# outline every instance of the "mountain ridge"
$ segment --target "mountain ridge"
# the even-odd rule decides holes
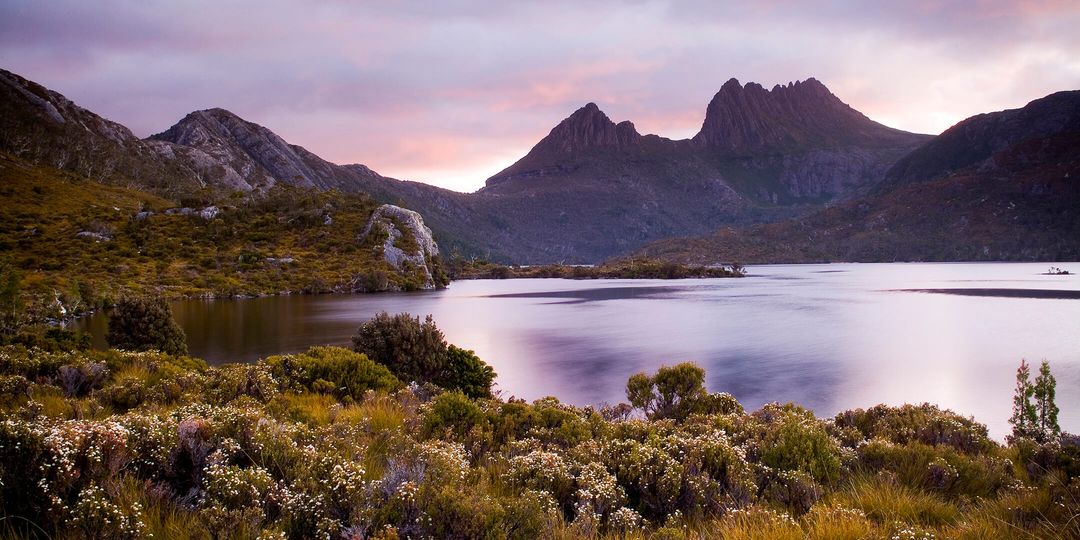
[[[884,127],[844,103],[815,78],[766,89],[758,84],[728,80],[710,101],[700,130],[693,138],[674,140],[638,132],[631,121],[614,122],[594,102],[586,103],[557,124],[524,157],[494,176],[478,192],[467,194],[383,176],[361,164],[337,165],[281,138],[272,131],[220,108],[194,111],[163,132],[141,140],[119,124],[105,120],[44,87],[5,71],[0,74],[0,110],[7,112],[0,126],[0,149],[50,163],[68,154],[76,157],[66,168],[101,181],[134,183],[178,199],[208,190],[256,193],[278,183],[322,190],[369,193],[381,202],[404,206],[422,213],[446,251],[518,263],[597,262],[664,238],[704,235],[718,229],[746,227],[811,216],[830,205],[844,205],[882,189],[887,175],[910,165],[938,139]],[[1036,159],[1037,152],[1020,153],[1016,159]],[[29,139],[41,148],[23,149]],[[960,153],[946,144],[944,155]],[[103,164],[111,167],[109,174],[101,174]]]

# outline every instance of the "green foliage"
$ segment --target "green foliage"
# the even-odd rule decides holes
[[[386,366],[401,380],[435,384],[445,389],[461,391],[471,398],[491,396],[491,387],[496,376],[494,370],[472,352],[446,343],[443,334],[435,325],[430,314],[423,323],[408,313],[392,315],[382,312],[360,326],[353,338],[353,349]]]
[[[1008,421],[1013,427],[1012,438],[1036,438],[1038,434],[1038,418],[1036,406],[1031,402],[1035,389],[1030,380],[1030,369],[1026,361],[1022,359],[1016,375],[1016,384],[1013,401],[1013,411]]]
[[[627,398],[631,405],[642,410],[652,419],[663,419],[667,418],[683,420],[693,413],[716,414],[723,414],[742,411],[741,405],[728,393],[709,394],[704,387],[704,370],[693,363],[682,363],[675,366],[663,366],[651,377],[644,373],[635,374],[628,380],[626,390]]]
[[[1057,420],[1059,409],[1055,403],[1056,389],[1056,379],[1051,373],[1048,361],[1043,360],[1039,374],[1035,380],[1032,394],[1035,400],[1034,405],[1037,412],[1037,419],[1035,427],[1039,435],[1039,439],[1043,441],[1050,441],[1057,437],[1061,431]]]
[[[491,397],[491,389],[496,375],[493,369],[471,351],[450,344],[447,349],[447,371],[445,377],[436,383],[445,388],[459,390],[471,398],[480,398]]]
[[[332,394],[339,397],[349,396],[357,400],[361,399],[367,391],[376,391],[389,392],[400,388],[401,383],[385,366],[370,360],[367,356],[340,347],[313,347],[304,353],[290,355],[269,357],[263,361],[269,366],[273,376],[279,380],[287,381],[303,390]]]
[[[996,446],[989,438],[986,426],[948,410],[943,410],[934,405],[924,403],[919,405],[908,404],[898,407],[880,405],[865,409],[853,409],[838,414],[833,421],[837,436],[854,446],[863,441],[878,438],[902,445],[917,442],[933,446],[945,445],[970,454],[989,451]]]
[[[160,297],[124,297],[115,306],[109,317],[107,340],[112,347],[133,351],[158,350],[176,356],[185,356],[187,352],[186,335],[173,318],[171,309],[166,301]]]
[[[841,467],[839,443],[829,435],[824,425],[815,419],[811,413],[797,406],[769,404],[754,415],[764,420],[765,427],[758,443],[762,463],[775,469],[805,473],[817,482],[832,482],[838,480]]]
[[[268,190],[242,195],[195,192],[175,202],[142,191],[90,182],[81,176],[0,156],[0,302],[0,334],[27,323],[66,318],[107,306],[126,295],[154,295],[168,298],[400,290],[417,286],[417,272],[401,275],[369,250],[362,250],[356,239],[377,205],[368,195],[299,188],[279,184]],[[212,220],[190,213],[179,212],[178,204],[192,211],[216,204],[220,212]],[[96,241],[76,236],[80,231],[109,233],[109,240]],[[434,269],[442,263],[436,256],[430,262]]]
[[[364,354],[373,360],[388,367],[393,374],[402,380],[421,383],[438,381],[444,378],[447,365],[447,346],[442,333],[436,326],[430,314],[423,324],[408,313],[401,313],[392,316],[385,312],[381,312],[361,325],[353,338],[353,350]]]
[[[466,260],[459,257],[451,262],[452,274],[453,279],[489,279],[534,278],[591,279],[672,279],[745,277],[745,271],[740,265],[722,266],[693,266],[643,257],[611,260],[597,266],[573,266],[557,264],[522,266],[507,266],[483,260]]]
[[[22,278],[19,270],[11,262],[7,256],[0,260],[0,336],[11,334],[24,322],[25,312],[25,307],[21,289]]]
[[[320,346],[301,354],[276,356],[254,364],[208,367],[200,361],[157,352],[44,350],[11,344],[0,351],[0,505],[4,515],[23,518],[0,520],[0,535],[45,538],[145,537],[332,538],[933,538],[1078,537],[1080,444],[1068,434],[1047,443],[1018,438],[1008,449],[985,439],[985,428],[953,413],[925,405],[846,411],[827,421],[796,405],[768,405],[749,414],[723,395],[679,418],[642,419],[611,415],[545,398],[529,403],[470,397],[459,391],[440,392],[364,381],[390,382],[389,371],[356,352]],[[664,382],[674,396],[697,388],[693,374]]]
[[[462,436],[473,428],[486,422],[486,417],[476,403],[460,392],[445,392],[434,399],[423,419],[424,432],[430,435],[436,435],[449,432],[458,436]]]

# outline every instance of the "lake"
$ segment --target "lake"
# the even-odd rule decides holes
[[[271,354],[301,351],[314,344],[346,345],[359,324],[380,311],[431,314],[449,342],[473,350],[496,369],[502,395],[532,399],[550,395],[577,405],[623,402],[624,385],[631,374],[689,360],[704,366],[709,390],[731,392],[750,410],[770,401],[793,401],[811,408],[820,416],[879,403],[894,404],[930,402],[969,415],[990,426],[992,436],[1001,439],[1007,433],[1016,369],[1022,357],[1034,365],[1047,358],[1056,377],[1061,428],[1080,433],[1080,276],[1043,276],[1049,263],[756,265],[744,279],[583,281],[550,279],[457,281],[445,291],[395,294],[267,297],[254,299],[175,302],[173,311],[188,337],[191,353],[212,363],[251,361]],[[107,319],[97,315],[77,323],[101,338]],[[1077,272],[1080,264],[1053,264]]]

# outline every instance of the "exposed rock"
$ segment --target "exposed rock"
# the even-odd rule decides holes
[[[841,101],[820,82],[812,78],[767,90],[757,83],[748,83],[743,87],[736,78],[730,80],[721,87],[708,106],[702,128],[692,140],[696,145],[716,151],[735,154],[757,153],[769,149],[833,148],[842,146],[879,147],[911,146],[924,141],[926,137],[886,127],[873,121]]]
[[[199,211],[198,214],[199,217],[205,220],[210,220],[216,217],[220,214],[220,209],[215,206],[209,206]]]
[[[439,254],[439,249],[430,230],[425,224],[420,214],[414,211],[387,204],[376,209],[360,236],[360,241],[373,234],[385,234],[385,238],[381,244],[382,258],[400,274],[404,276],[413,272],[420,272],[423,279],[422,289],[433,289],[440,285],[436,281],[432,262]]]
[[[81,231],[76,233],[76,237],[94,241],[95,242],[107,242],[112,240],[112,237],[109,235],[97,232],[87,231]]]
[[[289,257],[276,258],[274,257],[266,257],[265,260],[268,264],[275,266],[287,265],[295,262],[295,258]]]
[[[140,221],[147,219],[155,213],[151,211],[139,211],[135,216],[135,220]]]
[[[260,125],[247,121],[224,109],[216,108],[192,112],[166,131],[152,136],[148,140],[160,153],[185,159],[198,172],[206,183],[244,190],[265,189],[279,182],[290,185],[355,192],[365,190],[363,183],[382,176],[361,165],[345,167],[330,163],[299,146],[289,144],[274,132]]]

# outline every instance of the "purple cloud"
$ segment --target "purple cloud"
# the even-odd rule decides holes
[[[711,95],[730,77],[771,85],[815,76],[845,101],[880,122],[903,129],[935,133],[972,114],[1018,106],[1056,90],[1080,88],[1080,4],[1051,1],[912,2],[883,5],[861,2],[744,2],[607,1],[523,3],[480,1],[364,3],[272,0],[167,4],[120,0],[96,2],[10,0],[0,5],[0,65],[57,90],[79,103],[146,135],[163,130],[192,110],[223,106],[335,162],[363,162],[381,173],[470,191],[521,155],[561,119],[585,102],[595,101],[615,120],[633,120],[641,132],[679,138],[696,133]]]

